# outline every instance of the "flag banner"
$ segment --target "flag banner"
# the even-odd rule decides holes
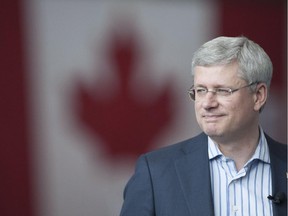
[[[210,39],[215,31],[217,10],[214,5],[198,2],[184,2],[176,3],[141,1],[132,2],[128,1],[67,1],[36,1],[28,8],[29,42],[31,73],[31,87],[33,130],[33,146],[34,158],[37,205],[39,215],[60,216],[98,215],[105,216],[119,214],[123,199],[123,189],[133,171],[136,159],[141,153],[185,139],[200,132],[193,113],[193,104],[189,99],[187,91],[191,84],[190,67],[192,55],[199,45]]]
[[[220,35],[233,36],[247,36],[264,48],[273,61],[274,71],[270,96],[261,116],[261,122],[264,130],[274,138],[282,142],[287,142],[286,12],[286,1],[238,1],[159,1],[139,0],[135,1],[123,0],[113,1],[99,0],[95,1],[85,0],[15,0],[5,3],[1,9],[1,31],[0,38],[3,75],[1,76],[2,98],[1,112],[3,116],[1,138],[2,147],[0,153],[4,190],[1,194],[0,215],[47,216],[114,216],[119,215],[123,199],[123,189],[133,173],[136,159],[145,152],[175,143],[191,137],[201,132],[196,121],[193,102],[189,99],[187,91],[192,86],[191,69],[191,60],[193,53],[205,42]]]

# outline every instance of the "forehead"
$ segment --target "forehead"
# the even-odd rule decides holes
[[[240,80],[240,79],[237,72],[238,70],[238,64],[236,63],[232,63],[230,64],[224,65],[204,66],[196,66],[194,69],[194,84],[234,84]]]

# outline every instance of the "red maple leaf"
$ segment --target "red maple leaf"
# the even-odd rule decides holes
[[[117,157],[130,156],[134,158],[140,154],[149,150],[152,146],[153,141],[166,126],[168,126],[172,118],[172,88],[171,84],[167,82],[165,87],[161,91],[155,93],[156,97],[151,94],[151,100],[144,102],[135,99],[135,94],[131,90],[131,77],[137,68],[137,64],[141,61],[139,47],[136,41],[135,35],[131,34],[125,36],[125,37],[114,34],[112,38],[109,42],[108,54],[108,58],[119,78],[119,84],[117,89],[113,89],[113,96],[105,97],[105,93],[111,91],[111,87],[102,85],[101,80],[96,81],[94,85],[98,87],[92,90],[87,88],[82,84],[77,85],[77,104],[78,108],[77,113],[82,123],[92,132],[93,136],[100,137],[103,142],[106,152],[113,158]],[[149,93],[154,87],[149,83],[144,83],[145,88],[140,87],[136,90],[142,94]],[[100,90],[99,86],[102,86]]]

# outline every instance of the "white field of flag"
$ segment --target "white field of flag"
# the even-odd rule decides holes
[[[37,215],[42,216],[96,216],[110,216],[119,214],[123,199],[122,195],[125,184],[132,173],[134,164],[124,159],[116,163],[110,163],[102,156],[106,154],[101,146],[102,139],[93,137],[88,131],[76,123],[72,97],[75,85],[75,80],[79,79],[89,87],[95,85],[95,80],[100,79],[112,88],[117,82],[113,73],[113,68],[105,60],[105,46],[107,38],[117,22],[117,17],[125,14],[132,18],[131,22],[145,48],[146,58],[141,60],[143,65],[149,65],[150,71],[146,71],[145,75],[140,73],[136,75],[136,79],[148,79],[160,89],[166,82],[166,77],[173,77],[175,82],[173,93],[176,99],[176,115],[171,125],[154,140],[154,147],[164,146],[192,136],[199,132],[194,115],[193,106],[186,94],[186,90],[191,86],[190,63],[193,52],[203,43],[215,36],[217,21],[217,8],[209,1],[122,1],[56,0],[52,1],[46,0],[39,1],[31,0],[26,4],[26,25],[29,30],[27,37],[29,54],[30,76],[31,112],[33,125],[33,161],[35,174]]]

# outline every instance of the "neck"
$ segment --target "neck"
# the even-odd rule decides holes
[[[249,134],[251,135],[240,136],[241,138],[238,137],[238,139],[234,138],[233,140],[226,141],[222,139],[217,139],[212,138],[217,144],[222,154],[234,160],[237,170],[238,172],[245,165],[252,156],[254,153],[257,147],[259,141],[260,133],[259,129],[258,128],[252,133]]]

